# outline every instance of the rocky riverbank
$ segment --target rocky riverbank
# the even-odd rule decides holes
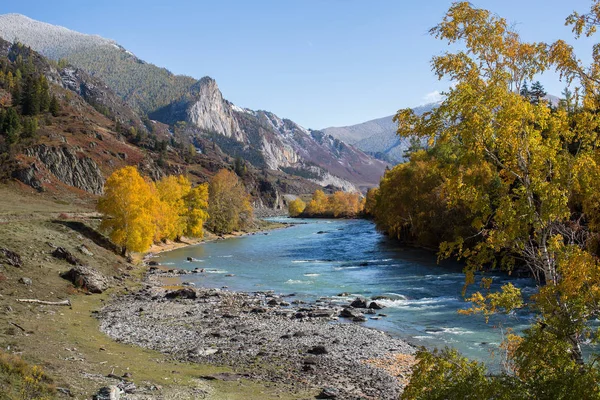
[[[292,294],[280,295],[270,292],[239,293],[223,289],[167,288],[162,286],[165,278],[175,277],[188,272],[151,267],[143,287],[140,291],[118,297],[97,314],[101,330],[116,340],[160,351],[180,360],[229,366],[237,370],[235,374],[202,377],[207,380],[220,379],[251,379],[291,385],[299,391],[317,389],[321,398],[354,399],[397,399],[408,377],[414,348],[405,342],[388,334],[362,326],[360,322],[370,318],[380,318],[384,312],[376,302],[359,299],[353,302],[354,307],[331,299],[321,299],[313,304],[305,304]]]

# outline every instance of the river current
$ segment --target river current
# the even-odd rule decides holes
[[[263,233],[201,244],[160,254],[157,259],[161,264],[185,269],[204,268],[205,274],[184,275],[184,279],[203,287],[227,287],[231,290],[246,291],[272,290],[285,294],[295,293],[297,298],[311,301],[324,297],[331,297],[344,304],[358,295],[369,297],[384,295],[391,299],[379,301],[387,307],[380,311],[388,315],[379,320],[368,320],[365,325],[390,332],[416,345],[423,345],[429,348],[449,346],[456,348],[465,355],[494,365],[498,363],[497,349],[507,328],[521,330],[531,323],[531,315],[523,312],[507,316],[493,316],[487,324],[483,317],[461,315],[456,311],[467,306],[461,295],[464,278],[461,265],[449,261],[439,265],[433,253],[403,247],[376,231],[373,223],[363,220],[318,220],[280,219],[286,222],[299,222],[295,226]],[[534,292],[533,282],[528,279],[517,279],[498,274],[494,279],[493,288],[510,281],[528,295]],[[351,295],[337,297],[344,292]],[[194,261],[188,262],[187,257],[192,257]]]

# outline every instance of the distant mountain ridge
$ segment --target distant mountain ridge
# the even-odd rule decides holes
[[[411,145],[411,138],[402,138],[397,135],[397,125],[393,120],[394,115],[380,118],[349,126],[339,127],[331,127],[322,129],[323,132],[334,137],[344,141],[367,153],[376,157],[394,164],[406,161],[405,152]],[[421,115],[432,110],[440,105],[442,102],[435,102],[412,108],[416,115]],[[548,94],[544,98],[549,101],[552,106],[558,106],[560,98],[556,96]]]
[[[397,129],[397,125],[393,120],[394,115],[380,118],[349,126],[341,127],[331,127],[322,129],[323,132],[346,142],[369,154],[392,163],[397,163],[405,161],[404,153],[410,146],[410,138],[400,138],[396,133]],[[438,106],[440,102],[426,104],[412,109],[418,116],[429,111]]]

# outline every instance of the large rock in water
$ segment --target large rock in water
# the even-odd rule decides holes
[[[97,271],[87,266],[77,266],[62,274],[61,277],[70,281],[76,286],[87,290],[92,293],[101,293],[109,287],[107,278],[105,277]]]
[[[365,298],[357,297],[350,305],[351,307],[358,308],[367,308],[368,306],[367,301]]]

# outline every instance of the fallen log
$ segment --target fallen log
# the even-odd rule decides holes
[[[40,304],[44,305],[63,306],[71,306],[71,304],[70,300],[57,301],[57,302],[50,301],[46,301],[35,299],[16,299],[17,302],[30,303]]]

